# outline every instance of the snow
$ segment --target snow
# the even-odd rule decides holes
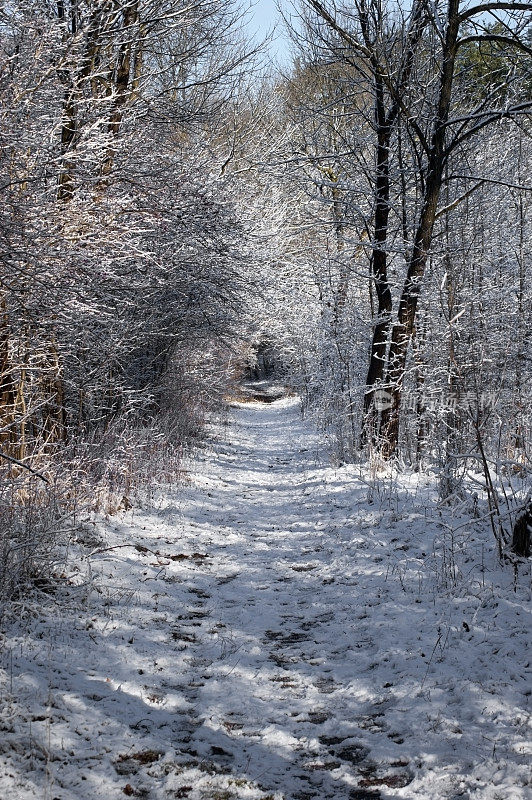
[[[297,399],[287,398],[271,403],[235,403],[228,423],[213,429],[210,445],[197,453],[187,485],[162,491],[153,506],[85,525],[71,556],[69,576],[53,591],[20,601],[7,624],[1,649],[0,797],[21,800],[111,800],[121,797],[273,800],[400,798],[407,800],[519,800],[530,796],[530,672],[527,651],[530,622],[530,568],[523,564],[518,575],[498,563],[487,527],[438,508],[431,476],[382,475],[380,481],[354,466],[333,468],[320,448],[317,435],[300,418]]]

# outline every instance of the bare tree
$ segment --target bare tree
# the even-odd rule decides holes
[[[398,442],[401,398],[410,347],[415,333],[418,304],[438,214],[441,191],[449,163],[467,145],[475,142],[482,130],[502,119],[518,119],[532,108],[532,102],[527,94],[501,92],[501,86],[516,80],[518,62],[531,54],[527,36],[531,3],[481,3],[474,6],[453,0],[432,5],[422,0],[400,15],[384,4],[371,2],[327,3],[310,0],[305,4],[317,15],[314,37],[329,54],[354,66],[374,95],[374,207],[371,223],[371,270],[377,300],[364,403],[366,427],[380,410],[379,437],[386,458],[395,453]],[[413,153],[409,166],[419,193],[419,202],[410,212],[412,235],[400,207],[396,214],[403,218],[405,277],[393,316],[393,298],[388,271],[388,255],[390,251],[390,217],[393,207],[390,195],[391,156],[395,175],[404,175],[403,152],[400,133],[404,131]],[[485,85],[479,100],[478,85],[468,99],[457,88],[456,77],[463,64],[459,57],[462,49],[486,45],[497,46],[497,57],[507,68],[495,74],[495,83]],[[471,184],[463,194],[467,196],[482,184],[482,176],[472,176]],[[453,208],[461,199],[453,199]]]

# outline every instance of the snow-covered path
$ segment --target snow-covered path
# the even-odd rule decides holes
[[[126,796],[162,799],[219,800],[269,798],[332,800],[375,798],[516,800],[527,797],[527,705],[525,589],[518,586],[508,602],[496,588],[501,576],[482,549],[482,576],[472,562],[466,588],[445,596],[446,562],[440,523],[426,500],[429,489],[419,484],[413,500],[403,508],[400,487],[377,488],[363,483],[347,468],[338,471],[318,461],[314,434],[300,420],[295,399],[268,404],[250,403],[236,408],[226,429],[218,429],[213,449],[205,449],[196,461],[189,486],[166,495],[152,512],[135,511],[86,533],[96,590],[70,590],[46,599],[38,621],[22,621],[3,646],[0,798],[66,800],[113,800]],[[459,534],[453,558],[460,559]]]

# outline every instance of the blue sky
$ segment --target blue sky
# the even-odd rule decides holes
[[[248,27],[251,33],[256,34],[258,38],[262,38],[277,25],[277,29],[275,35],[275,39],[270,46],[271,53],[281,58],[287,53],[288,45],[283,36],[282,25],[282,21],[277,8],[276,0],[249,0],[253,3],[253,7],[249,12],[249,20]],[[287,5],[285,2],[281,5]]]
[[[264,32],[273,25],[280,19],[275,0],[256,0],[251,11],[253,15],[252,25],[262,32]]]

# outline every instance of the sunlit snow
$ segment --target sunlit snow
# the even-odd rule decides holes
[[[21,799],[114,800],[125,796],[189,800],[400,798],[407,800],[521,800],[528,796],[530,745],[527,669],[529,577],[499,566],[486,529],[440,511],[428,476],[393,477],[378,484],[354,466],[335,469],[329,464],[311,428],[301,421],[296,398],[269,403],[234,404],[228,424],[213,428],[210,445],[200,451],[186,485],[161,494],[153,508],[95,522],[81,535],[70,583],[40,597],[40,608],[21,598],[1,653],[2,720],[0,797]]]

